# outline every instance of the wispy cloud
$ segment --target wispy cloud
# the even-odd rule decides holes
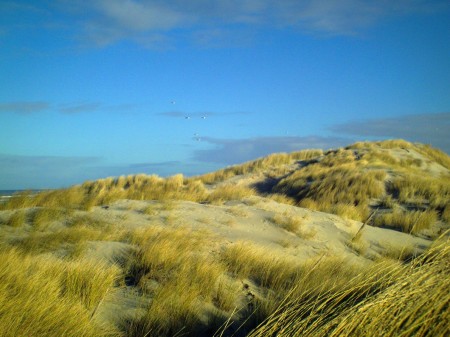
[[[184,113],[180,111],[170,111],[166,112],[158,113],[157,115],[175,118],[187,118],[185,117],[194,118],[204,118],[221,115],[221,114],[210,112],[206,112],[200,113],[202,112],[190,113]]]
[[[54,111],[66,114],[74,114],[91,112],[104,111],[118,112],[134,110],[136,106],[131,104],[106,105],[99,102],[80,102],[57,104],[44,101],[21,101],[19,102],[0,102],[0,113],[6,113],[29,114],[40,113],[50,111]]]
[[[129,168],[135,170],[135,169],[142,170],[148,170],[153,171],[151,170],[158,169],[173,166],[177,166],[182,165],[182,162],[178,161],[167,161],[163,162],[156,162],[138,163],[130,164],[125,167]]]
[[[187,115],[186,114],[179,111],[168,111],[170,112],[166,112],[158,113],[157,115],[169,117],[176,118],[183,118]]]
[[[23,114],[28,114],[45,111],[50,109],[51,105],[47,102],[41,101],[21,101],[17,102],[10,102],[0,103],[0,112],[14,113]]]
[[[351,122],[332,126],[330,130],[340,135],[345,134],[359,137],[386,138],[403,138],[407,140],[430,144],[443,150],[450,154],[450,139],[449,135],[450,125],[450,112],[443,113],[407,115],[399,117],[375,119]]]
[[[240,163],[273,153],[282,152],[290,152],[303,149],[318,148],[325,149],[343,146],[352,142],[349,138],[335,137],[307,136],[305,137],[263,137],[244,139],[218,139],[205,137],[201,140],[213,144],[213,148],[205,150],[197,150],[194,152],[193,159],[199,161],[209,163],[218,163],[227,165]]]
[[[100,161],[101,157],[83,156],[79,157],[75,156],[30,156],[16,155],[0,154],[0,167],[9,169],[8,168],[21,166],[25,168],[35,169],[42,167],[48,168],[50,166],[54,167],[58,169],[62,166],[76,166],[89,164]]]
[[[300,27],[306,31],[330,35],[344,35],[355,34],[365,28],[374,24],[385,17],[406,15],[415,12],[426,12],[433,7],[438,5],[439,1],[425,1],[403,0],[394,1],[384,0],[373,1],[359,0],[320,0],[290,1],[277,1],[275,5],[278,18],[286,25],[292,25]]]
[[[209,111],[205,112],[196,112],[192,113],[192,112],[170,111],[165,112],[158,113],[155,115],[175,118],[184,118],[188,117],[195,118],[202,118],[219,117],[223,117],[239,115],[246,115],[253,114],[250,112],[241,111],[235,112],[213,112]]]
[[[203,1],[167,0],[96,0],[88,2],[77,0],[71,2],[70,11],[78,17],[75,22],[80,23],[84,33],[83,39],[87,39],[98,46],[105,46],[124,39],[149,47],[154,47],[172,44],[168,33],[188,29],[190,33],[177,35],[204,46],[215,46],[237,40],[241,43],[252,39],[249,28],[258,29],[264,27],[295,27],[300,32],[329,35],[346,35],[355,34],[387,17],[394,17],[416,13],[428,13],[438,9],[449,8],[444,0],[399,0],[395,1],[383,0],[376,1],[356,0],[218,0]],[[64,4],[67,0],[59,0]]]
[[[92,112],[100,109],[102,105],[99,103],[93,102],[90,102],[86,103],[79,103],[67,105],[62,105],[64,106],[59,107],[59,111],[63,113],[72,114],[77,113],[88,112]]]

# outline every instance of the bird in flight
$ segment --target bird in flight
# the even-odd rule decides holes
[[[171,101],[171,104],[176,104],[176,101]]]
[[[185,119],[190,119],[192,117],[188,116],[185,116]]]

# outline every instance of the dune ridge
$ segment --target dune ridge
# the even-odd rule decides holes
[[[276,154],[200,176],[186,177],[180,174],[167,178],[145,175],[114,177],[91,181],[65,189],[15,195],[0,205],[0,257],[3,283],[0,298],[0,336],[18,336],[233,336],[447,336],[450,332],[449,297],[450,157],[438,149],[401,140],[361,142],[342,148],[330,150],[309,150]],[[80,317],[75,328],[73,316]]]

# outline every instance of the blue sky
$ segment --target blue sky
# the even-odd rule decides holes
[[[398,138],[427,143],[450,153],[450,12],[450,5],[445,1],[400,0],[396,1],[330,0],[191,0],[91,0],[18,1],[2,0],[0,4],[0,189],[55,188],[77,184],[89,179],[140,173],[167,175],[182,173],[186,175],[200,174],[276,152],[286,152],[309,148],[334,148],[360,140]]]

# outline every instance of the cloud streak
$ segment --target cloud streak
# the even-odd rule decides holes
[[[60,104],[56,104],[45,101],[20,101],[18,102],[0,102],[0,113],[11,113],[27,115],[30,114],[41,113],[49,111],[54,111],[66,114],[71,114],[88,113],[100,111],[127,111],[132,110],[136,107],[131,104],[107,105],[97,102],[80,102]]]
[[[101,104],[99,103],[92,102],[90,103],[80,103],[68,105],[61,106],[58,110],[63,113],[68,114],[73,114],[87,112],[91,112],[99,110],[101,108]]]
[[[450,130],[450,112],[442,113],[407,115],[398,117],[358,121],[335,125],[330,127],[330,131],[340,134],[350,135],[360,137],[403,138],[410,141],[430,144],[441,149],[450,154],[450,138],[447,131]]]
[[[272,153],[283,152],[291,152],[303,149],[319,148],[324,149],[339,147],[348,144],[353,141],[348,138],[336,137],[307,136],[305,137],[262,137],[243,139],[220,139],[205,137],[201,140],[213,145],[213,148],[204,150],[196,150],[193,155],[193,160],[202,162],[222,164],[227,165],[236,164],[251,160],[268,155]]]
[[[6,113],[29,114],[46,111],[50,109],[51,105],[47,102],[41,101],[22,101],[20,102],[10,102],[0,103],[0,112]]]
[[[394,2],[387,0],[372,1],[360,0],[202,0],[189,1],[181,0],[96,0],[87,2],[79,0],[71,5],[72,13],[77,14],[85,35],[90,41],[98,46],[105,46],[125,39],[149,47],[153,47],[172,44],[168,33],[182,29],[188,29],[190,34],[182,34],[183,37],[189,36],[191,43],[216,46],[223,40],[229,44],[231,35],[238,39],[251,27],[255,29],[293,27],[302,32],[331,36],[356,34],[385,18],[402,16],[414,13],[424,14],[448,7],[445,1],[407,0],[399,0]],[[244,41],[252,38],[249,34]]]

